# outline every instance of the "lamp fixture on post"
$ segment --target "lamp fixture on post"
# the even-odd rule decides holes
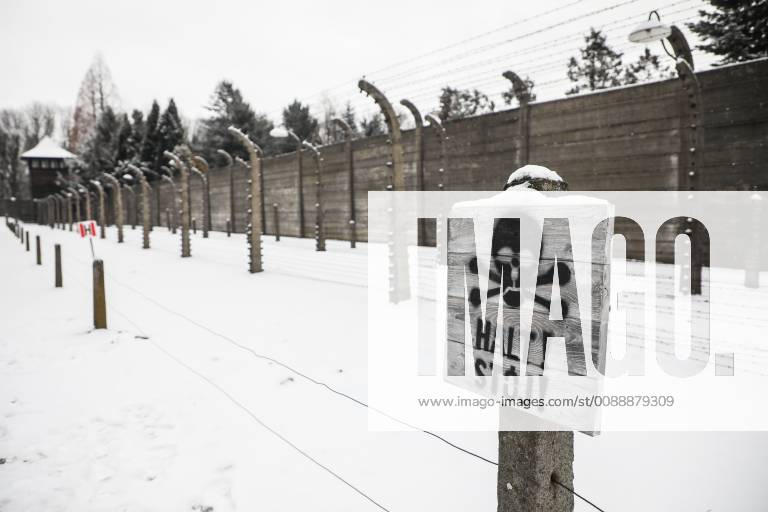
[[[690,47],[682,31],[676,25],[667,25],[662,22],[659,13],[655,10],[649,13],[648,19],[635,27],[628,36],[629,41],[636,43],[648,43],[660,41],[666,53],[675,60],[677,73],[685,91],[684,104],[685,118],[681,125],[681,131],[680,166],[678,172],[678,189],[692,192],[700,188],[702,183],[701,172],[703,165],[703,157],[702,152],[704,136],[702,97],[700,84],[694,72],[694,62]],[[694,251],[692,247],[700,247],[700,241],[704,235],[697,227],[698,223],[690,216],[680,227],[681,232],[689,234],[691,248],[686,252],[690,257],[690,275],[684,265],[681,281],[683,291],[699,296],[702,292],[702,281],[703,267],[708,265],[700,251]],[[693,201],[693,194],[688,193],[687,197],[689,201]],[[670,44],[672,51],[668,49],[665,41]]]

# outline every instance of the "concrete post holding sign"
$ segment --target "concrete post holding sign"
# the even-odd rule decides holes
[[[262,211],[261,199],[262,195],[261,186],[262,181],[261,172],[261,149],[244,133],[235,127],[230,125],[229,132],[237,138],[245,147],[249,154],[250,166],[250,173],[248,181],[249,188],[248,195],[248,207],[247,211],[249,221],[246,232],[249,248],[249,273],[255,273],[263,271],[261,247]]]
[[[138,181],[141,193],[141,212],[142,234],[142,248],[146,250],[150,248],[151,214],[151,206],[150,202],[151,188],[142,170],[133,165],[129,164],[127,168]]]
[[[181,219],[181,256],[182,258],[191,256],[189,225],[190,218],[188,209],[189,203],[189,170],[180,157],[170,151],[165,151],[164,156],[169,159],[178,170],[180,174],[181,204],[179,215]],[[183,148],[177,147],[178,150]]]
[[[358,83],[359,89],[374,100],[384,117],[388,128],[389,137],[388,142],[391,149],[391,160],[386,165],[392,169],[392,183],[387,188],[388,190],[405,191],[402,139],[399,119],[387,97],[377,88],[368,81],[361,79]],[[389,276],[389,302],[396,303],[407,300],[410,296],[410,286],[407,251],[407,246],[398,223],[397,213],[394,208],[389,208],[390,226],[388,231],[391,235],[388,241],[390,267]]]
[[[111,186],[113,199],[113,206],[115,214],[115,224],[117,228],[118,239],[118,243],[123,243],[124,239],[123,234],[123,211],[122,188],[119,181],[113,175],[106,173],[102,173],[102,176],[107,182]]]
[[[600,381],[588,374],[583,333],[590,333],[591,360],[600,372],[604,371],[608,324],[609,246],[613,230],[609,203],[584,196],[556,197],[536,191],[567,191],[567,183],[556,173],[543,167],[527,165],[510,175],[502,193],[492,198],[455,204],[448,222],[447,376],[472,377],[459,384],[478,393],[498,392],[491,379],[501,375],[510,378],[503,383],[504,396],[525,396],[534,391],[553,397],[559,392],[589,389]],[[573,432],[569,422],[570,411],[554,417],[546,416],[548,410],[524,409],[506,405],[500,407],[497,501],[499,512],[569,512],[573,510]],[[586,308],[590,316],[582,322],[576,269],[588,264],[591,269],[591,308]],[[476,246],[477,218],[487,219],[492,229],[489,253],[486,247]],[[531,299],[530,333],[527,343],[523,343],[521,311]],[[524,288],[522,275],[536,275],[535,288]],[[536,416],[541,413],[535,431],[522,431]],[[473,365],[466,361],[465,343],[471,342]],[[481,296],[480,279],[488,278],[485,298]],[[499,354],[503,367],[493,369]],[[465,336],[466,323],[471,328],[471,336]],[[592,410],[586,416],[594,421]]]
[[[345,153],[347,162],[347,168],[349,188],[349,222],[348,220],[350,243],[351,248],[355,248],[357,235],[356,232],[356,214],[355,197],[354,176],[353,139],[353,133],[351,128],[347,122],[339,118],[334,118],[333,123],[343,132],[344,136]]]

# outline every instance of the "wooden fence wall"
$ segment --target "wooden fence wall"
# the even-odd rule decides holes
[[[566,177],[572,190],[677,190],[679,171],[689,149],[684,142],[686,96],[678,78],[660,82],[530,104],[529,137],[530,162],[546,166]],[[702,158],[702,190],[733,190],[768,189],[768,59],[697,73],[702,89],[704,135],[702,148],[697,148]],[[445,190],[499,190],[514,167],[519,144],[518,108],[496,113],[445,123],[447,136],[447,165],[443,176],[439,176],[439,140],[427,127],[424,131],[425,190],[437,190],[437,182],[443,181]],[[298,158],[303,158],[304,180],[305,236],[313,236],[315,219],[314,161],[309,151],[266,158],[263,163],[267,234],[274,234],[273,203],[278,205],[281,235],[299,236]],[[354,140],[353,146],[356,211],[359,239],[366,240],[368,190],[384,190],[391,181],[390,150],[385,136]],[[349,239],[349,189],[344,144],[322,146],[323,164],[322,188],[326,236],[331,239]],[[223,230],[230,211],[228,168],[215,168],[210,172],[213,228]],[[240,232],[245,230],[246,169],[236,166],[235,228]],[[415,155],[412,129],[403,132],[406,189],[415,190]],[[201,187],[198,179],[192,178],[193,216],[202,219]],[[161,194],[166,202],[169,194],[164,183]],[[389,98],[393,103],[401,98]]]
[[[686,159],[686,94],[678,78],[529,105],[529,162],[550,167],[568,180],[571,190],[677,190],[681,184],[678,177]],[[768,190],[768,58],[710,70],[696,74],[701,84],[704,133],[700,154],[702,179],[700,190]],[[441,180],[445,190],[500,190],[515,163],[520,144],[519,109],[514,109],[445,123],[448,138],[446,171],[439,175],[439,138],[426,126],[424,131],[425,190],[435,190]],[[314,160],[308,150],[265,159],[263,163],[266,234],[274,234],[273,204],[277,204],[281,235],[299,236],[298,157],[304,162],[304,236],[314,236],[315,208]],[[386,136],[358,139],[353,142],[354,178],[358,240],[365,241],[367,236],[367,191],[384,190],[391,183],[390,150]],[[349,184],[344,143],[321,147],[323,158],[322,188],[326,236],[330,239],[349,239]],[[229,168],[213,168],[210,173],[213,229],[223,231],[230,214]],[[235,232],[244,232],[246,225],[246,170],[235,163]],[[415,154],[413,130],[403,131],[406,189],[415,190]],[[199,179],[191,175],[192,214],[202,226],[202,187]],[[154,183],[159,189],[161,210],[171,206],[170,186]]]

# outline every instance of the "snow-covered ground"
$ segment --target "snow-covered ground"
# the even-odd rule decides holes
[[[313,240],[265,239],[264,274],[248,275],[244,236],[213,233],[208,241],[194,235],[191,259],[179,258],[179,239],[160,227],[152,233],[152,250],[140,250],[140,230],[125,229],[126,242],[118,246],[113,228],[105,241],[95,240],[97,255],[105,261],[109,330],[92,332],[90,248],[76,233],[29,225],[43,240],[43,267],[38,267],[12,233],[0,225],[0,459],[0,511],[129,511],[378,510],[376,503],[390,511],[493,511],[496,506],[496,467],[421,432],[368,432],[366,407],[316,382],[365,402],[366,396],[366,244],[352,251],[345,243],[329,242],[327,253],[315,253]],[[607,511],[765,511],[768,507],[767,475],[768,435],[760,433],[605,433],[595,438],[576,435],[575,489]],[[450,442],[495,461],[497,445],[495,433],[445,433]],[[63,244],[64,288],[53,288],[53,243]],[[593,510],[576,499],[576,511]]]

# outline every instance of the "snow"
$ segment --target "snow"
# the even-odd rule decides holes
[[[544,179],[554,181],[565,181],[557,173],[543,166],[528,164],[518,169],[511,174],[507,180],[507,184],[517,181],[536,179]]]
[[[36,146],[21,155],[21,159],[42,158],[73,159],[77,156],[62,148],[48,136],[44,136]]]
[[[114,227],[108,230],[108,240],[94,239],[97,256],[105,261],[109,330],[91,331],[90,248],[76,233],[29,225],[30,236],[41,235],[44,265],[40,268],[9,231],[0,225],[0,313],[0,459],[0,509],[9,512],[27,510],[74,510],[350,511],[379,510],[373,503],[278,438],[271,429],[390,510],[491,511],[496,509],[496,468],[420,432],[368,432],[366,409],[266,358],[272,358],[357,399],[366,400],[366,243],[353,250],[345,243],[328,241],[326,254],[313,251],[314,240],[264,238],[264,273],[248,275],[244,235],[211,234],[211,238],[192,237],[192,258],[179,258],[179,238],[158,227],[152,232],[152,250],[140,250],[141,229],[125,229],[126,243],[117,245]],[[763,461],[768,450],[768,436],[762,433],[606,433],[595,438],[576,434],[575,489],[608,511],[685,510],[760,510],[768,500]],[[496,433],[446,433],[450,441],[495,461],[497,448]],[[62,244],[64,288],[53,289],[52,244]],[[576,511],[592,510],[576,498]]]

